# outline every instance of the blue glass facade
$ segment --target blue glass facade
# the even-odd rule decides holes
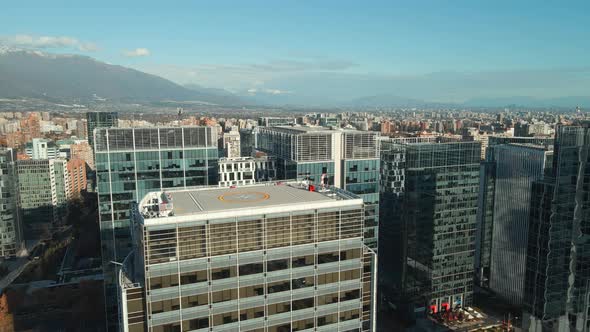
[[[333,130],[321,127],[290,126],[282,127],[260,127],[257,142],[257,148],[268,153],[277,159],[277,178],[284,180],[308,180],[312,183],[317,185],[321,184],[322,175],[325,175],[323,184],[336,186],[359,195],[365,200],[365,243],[374,250],[378,248],[379,192],[379,176],[380,172],[379,149],[376,138],[378,133],[352,130]]]
[[[175,128],[103,128],[96,131],[95,153],[102,254],[107,306],[107,313],[116,315],[115,280],[115,266],[112,261],[119,262],[123,261],[132,248],[132,244],[129,225],[131,204],[144,196],[149,192],[165,190],[171,188],[182,188],[217,184],[217,164],[218,156],[216,131],[209,127]],[[114,318],[108,317],[110,324]]]
[[[348,160],[344,161],[345,190],[355,193],[362,197],[365,203],[365,232],[364,237],[371,240],[365,242],[370,246],[376,246],[378,237],[379,198],[379,183],[380,161],[377,159],[370,159],[366,160]]]

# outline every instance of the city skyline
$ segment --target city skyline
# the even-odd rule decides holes
[[[0,331],[175,332],[485,332],[590,332],[590,86],[589,1],[385,1],[184,1],[165,4],[153,1],[93,2],[23,0],[0,5],[0,220]]]
[[[166,7],[144,3],[140,6],[130,3],[124,9],[105,2],[91,10],[74,6],[54,4],[44,9],[42,5],[5,6],[0,17],[7,27],[0,33],[0,44],[41,50],[49,52],[83,54],[105,62],[126,66],[164,77],[180,84],[198,84],[205,87],[226,89],[235,93],[277,103],[320,105],[340,104],[364,97],[385,95],[429,101],[461,103],[475,99],[516,97],[551,98],[588,95],[584,88],[590,84],[590,65],[587,60],[589,48],[584,39],[587,29],[579,28],[589,7],[585,2],[569,2],[567,7],[556,4],[540,4],[526,1],[517,3],[500,2],[492,5],[457,2],[443,5],[432,1],[413,4],[377,2],[366,5],[330,2],[312,6],[305,2],[274,5],[263,2],[254,2],[247,5],[220,3],[197,3]],[[24,21],[17,18],[24,15],[32,19]]]

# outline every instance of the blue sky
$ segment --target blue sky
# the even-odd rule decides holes
[[[262,1],[182,1],[174,2],[126,1],[95,1],[92,6],[81,6],[79,1],[8,1],[0,5],[0,41],[49,51],[85,54],[110,63],[128,66],[159,75],[180,83],[196,83],[204,86],[223,88],[242,93],[266,93],[298,100],[320,100],[335,101],[375,94],[388,94],[439,101],[459,101],[471,98],[523,95],[538,97],[586,95],[590,82],[590,1]]]

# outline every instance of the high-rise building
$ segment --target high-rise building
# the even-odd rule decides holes
[[[255,180],[258,182],[264,182],[273,181],[277,179],[276,163],[276,158],[264,155],[254,158],[255,166]]]
[[[88,138],[89,134],[87,131],[88,130],[87,125],[87,120],[85,119],[81,119],[76,122],[76,133],[77,137],[82,138]]]
[[[276,158],[277,162],[277,177],[281,180],[303,180],[308,181],[318,186],[331,185],[338,187],[359,195],[365,200],[365,230],[364,239],[371,249],[377,250],[379,206],[379,148],[377,140],[378,133],[352,130],[333,130],[322,127],[297,126],[289,127],[284,127],[260,127],[257,142],[257,148]]]
[[[79,159],[72,159],[67,162],[67,168],[69,179],[69,188],[70,196],[72,199],[81,197],[81,193],[87,189],[87,184],[86,161]]]
[[[379,137],[380,165],[380,199],[379,218],[380,250],[382,254],[379,260],[380,266],[380,286],[385,296],[389,299],[400,300],[402,272],[403,255],[399,254],[404,251],[402,205],[405,191],[406,151],[408,145],[420,143],[436,143],[437,137],[390,138],[386,137]]]
[[[256,141],[256,137],[257,129],[256,128],[252,129],[239,129],[240,139],[240,155],[244,157],[253,157],[255,154]]]
[[[273,331],[375,331],[375,253],[363,243],[363,200],[354,194],[332,187],[323,189],[304,186],[299,183],[287,183],[280,185],[253,185],[233,189],[225,188],[169,191],[148,193],[135,208],[133,229],[135,249],[124,261],[119,275],[121,320],[124,331]]]
[[[87,130],[86,129],[87,134],[88,142],[91,147],[94,147],[94,129],[99,128],[103,128],[118,127],[118,112],[87,112],[86,116],[87,116],[86,122]]]
[[[21,144],[23,144],[30,141],[34,138],[41,137],[41,132],[40,117],[38,112],[32,112],[27,115],[27,117],[22,119],[20,123],[21,135]]]
[[[241,156],[240,135],[239,131],[231,130],[233,131],[223,133],[222,141],[222,145],[223,155],[227,158],[237,158]]]
[[[130,205],[151,191],[159,191],[171,188],[183,188],[218,184],[217,167],[218,156],[216,131],[211,127],[163,127],[161,128],[98,128],[95,133],[95,157],[101,238],[101,242],[108,322],[114,325],[109,328],[116,328],[116,287],[114,270],[116,265],[110,262],[121,262],[131,250],[131,241],[129,225],[130,219]]]
[[[588,123],[577,126],[559,126],[556,133],[552,173],[532,185],[526,266],[523,326],[530,331],[590,331],[590,198],[589,194],[590,172],[589,154],[590,150],[590,129]]]
[[[481,286],[485,288],[489,288],[492,247],[494,214],[495,184],[496,178],[495,147],[504,144],[521,144],[542,146],[546,149],[553,145],[554,138],[512,137],[495,135],[489,137],[489,144],[486,153],[485,159],[481,165],[480,188],[478,216],[478,230],[476,246],[476,282]]]
[[[2,197],[2,204],[0,204],[0,258],[7,258],[16,256],[20,250],[24,247],[24,242],[21,216],[18,207],[18,199],[17,194],[18,190],[17,177],[15,167],[15,155],[12,149],[1,148],[0,151],[0,197]]]
[[[385,282],[390,293],[396,294],[396,298],[389,297],[391,301],[399,301],[400,308],[409,313],[424,312],[437,312],[443,309],[471,305],[473,294],[473,282],[476,230],[476,220],[479,180],[479,167],[481,147],[480,142],[446,141],[439,138],[432,142],[408,141],[400,140],[391,152],[394,158],[390,163],[399,163],[397,167],[403,167],[403,179],[396,179],[392,189],[402,186],[401,202],[395,203],[394,191],[389,197],[394,197],[392,206],[399,208],[400,219],[392,224],[383,227],[381,241],[384,262],[380,266],[388,265],[397,272],[397,276]],[[401,242],[401,246],[395,247],[397,241]],[[401,154],[402,157],[395,158],[395,154]],[[384,200],[383,205],[389,204]]]
[[[495,150],[490,154],[494,159],[487,162],[494,162],[493,175],[494,180],[493,209],[489,280],[489,288],[505,301],[515,306],[519,306],[523,303],[527,246],[531,188],[533,181],[539,180],[552,166],[553,152],[544,146],[527,144],[507,144],[490,147]]]
[[[93,152],[92,148],[87,141],[83,141],[70,145],[70,153],[71,159],[79,159],[84,161],[92,171],[95,169]]]
[[[26,238],[37,238],[49,235],[52,226],[59,225],[67,214],[67,204],[71,196],[69,183],[70,179],[65,160],[61,159],[43,160],[18,160],[16,163],[16,170],[18,178],[18,191],[19,207],[23,222],[25,234]]]

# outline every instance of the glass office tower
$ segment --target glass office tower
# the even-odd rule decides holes
[[[323,331],[375,331],[375,253],[363,243],[363,200],[354,194],[332,187],[313,191],[300,183],[244,186],[233,188],[209,188],[194,190],[174,190],[147,194],[135,209],[134,228],[135,250],[125,261],[120,274],[121,320],[125,331],[135,332],[194,331],[254,331],[258,332]]]
[[[103,128],[118,127],[118,112],[87,112],[87,122],[86,124],[87,128],[88,142],[91,147],[94,147],[94,129],[99,128]]]
[[[408,144],[425,143],[435,143],[441,138],[429,137],[395,138],[379,137],[380,153],[380,206],[379,210],[380,232],[379,251],[382,252],[379,262],[380,277],[379,282],[380,290],[386,301],[394,303],[401,299],[402,270],[404,255],[402,254],[405,249],[403,230],[402,206],[405,190],[406,164],[406,152]]]
[[[16,163],[16,173],[18,177],[18,195],[20,212],[22,217],[23,227],[25,238],[30,239],[36,239],[45,238],[50,235],[52,227],[57,226],[62,222],[67,215],[68,201],[70,197],[69,175],[67,169],[67,161],[63,159],[19,160]]]
[[[216,131],[210,127],[167,127],[165,128],[98,128],[95,133],[95,157],[103,265],[107,306],[108,322],[116,325],[116,287],[114,269],[127,255],[132,247],[129,227],[131,202],[135,202],[149,192],[171,188],[184,188],[217,184],[217,164],[218,156]]]
[[[523,305],[524,283],[526,264],[530,201],[532,182],[540,179],[552,166],[553,153],[543,146],[528,144],[504,144],[490,147],[493,151],[495,167],[494,177],[493,224],[491,240],[490,269],[490,275],[489,288],[505,301],[515,306]]]
[[[481,151],[480,142],[445,141],[439,138],[427,141],[400,140],[392,144],[399,144],[391,153],[403,153],[403,162],[399,166],[404,167],[403,192],[401,202],[395,205],[401,209],[393,212],[401,214],[400,224],[385,228],[381,242],[402,241],[401,250],[384,250],[384,264],[402,264],[392,268],[399,270],[397,280],[390,281],[390,294],[395,292],[398,298],[389,298],[393,302],[398,302],[401,310],[411,315],[417,312],[436,312],[448,306],[452,308],[458,305],[467,306],[472,303],[477,204],[479,181],[479,166]],[[392,239],[387,238],[391,231]],[[393,184],[398,187],[401,183]]]
[[[365,201],[365,241],[372,249],[377,250],[379,207],[379,148],[377,140],[378,133],[373,132],[350,130],[334,130],[322,127],[297,126],[283,127],[259,127],[258,131],[257,148],[276,158],[277,174],[278,179],[306,180],[315,185],[332,185],[360,195]]]
[[[0,258],[6,258],[15,257],[20,250],[24,248],[23,228],[21,214],[18,208],[18,189],[17,176],[15,166],[15,154],[13,150],[9,148],[0,148],[0,196],[2,199],[2,204],[0,204]]]
[[[495,151],[493,147],[508,144],[530,144],[547,148],[553,146],[554,139],[546,137],[517,137],[495,136],[489,136],[488,146],[485,159],[481,165],[480,188],[478,216],[478,230],[476,246],[476,281],[480,287],[489,288],[491,263],[494,210],[495,183],[496,172]]]
[[[553,168],[551,174],[543,179],[532,184],[525,283],[525,314],[523,318],[524,328],[530,331],[590,331],[590,193],[590,129],[587,123],[578,126],[561,126],[557,128],[554,150]]]

